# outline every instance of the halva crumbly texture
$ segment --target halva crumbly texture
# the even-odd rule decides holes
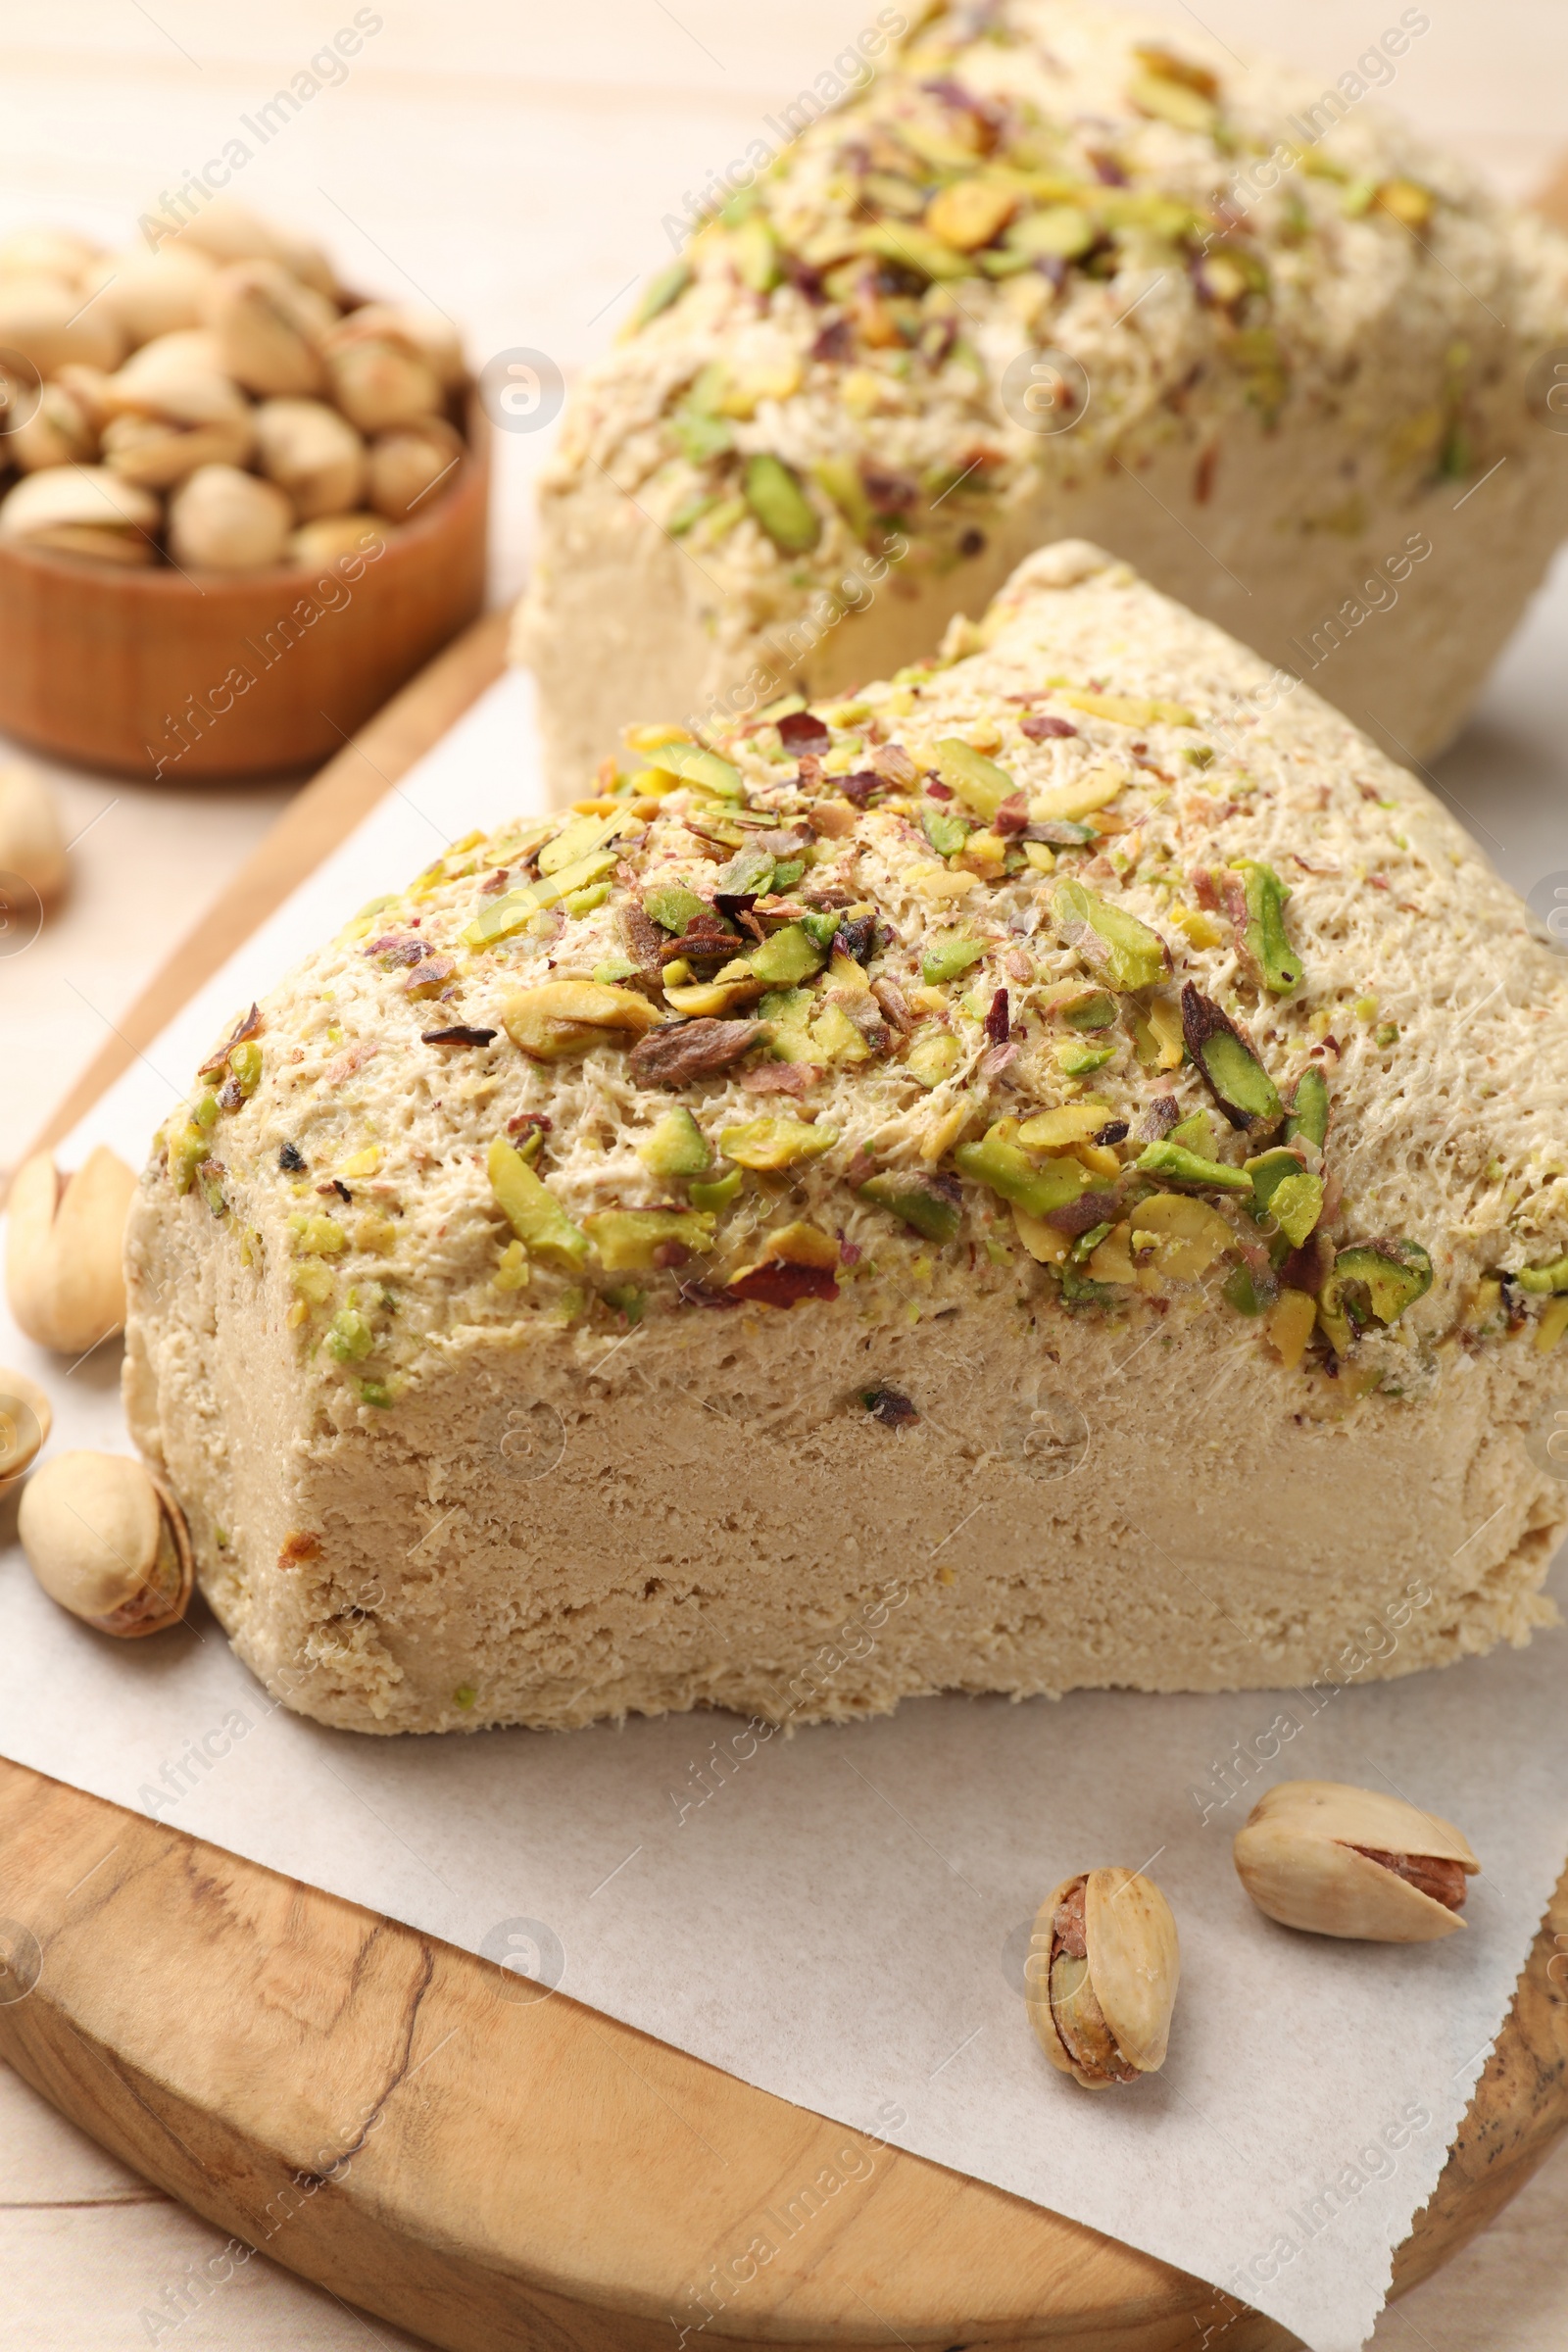
[[[128,1408],[137,1441],[188,1508],[202,1585],[241,1654],[288,1703],[331,1723],[390,1733],[727,1704],[774,1722],[882,1710],[915,1691],[1267,1686],[1440,1665],[1551,1621],[1540,1589],[1566,1494],[1527,1440],[1568,1358],[1568,994],[1564,966],[1437,801],[1305,688],[1280,697],[1264,664],[1091,546],[1067,542],[1030,558],[979,627],[980,649],[834,705],[786,704],[703,743],[669,725],[634,729],[572,810],[458,842],[400,897],[375,903],[234,1027],[158,1141],[129,1220]]]
[[[1531,389],[1550,349],[1568,344],[1568,244],[1541,219],[1517,214],[1382,111],[1362,74],[1324,88],[1270,64],[1244,65],[1192,22],[1154,27],[1078,0],[1004,0],[927,14],[870,89],[819,120],[703,224],[645,296],[628,334],[580,383],[542,489],[539,552],[516,646],[538,676],[551,772],[562,794],[623,721],[666,717],[705,727],[755,711],[786,689],[827,695],[924,656],[955,612],[975,614],[1035,546],[1078,534],[1129,556],[1152,580],[1311,684],[1406,763],[1434,752],[1458,723],[1568,525],[1568,466]],[[1429,20],[1407,8],[1386,37],[1391,59],[1417,44]]]

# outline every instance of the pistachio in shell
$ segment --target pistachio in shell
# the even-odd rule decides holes
[[[1396,1796],[1328,1782],[1298,1781],[1276,1784],[1256,1804],[1234,1841],[1234,1865],[1250,1898],[1269,1918],[1303,1932],[1380,1943],[1440,1940],[1460,1929],[1467,1879],[1481,1867],[1464,1836],[1454,1825]]]
[[[83,292],[93,298],[92,308],[115,321],[126,345],[135,349],[174,331],[193,329],[200,323],[204,296],[215,270],[208,256],[169,243],[155,252],[137,247],[104,257],[90,268],[81,282]]]
[[[264,401],[254,414],[261,470],[289,496],[300,523],[349,513],[359,506],[366,487],[366,451],[363,441],[350,422],[322,401],[308,398],[278,397]]]
[[[294,523],[293,512],[281,489],[232,466],[216,464],[199,467],[172,497],[169,518],[170,550],[175,562],[190,568],[239,572],[263,569],[283,560]]]
[[[423,420],[440,412],[443,388],[436,368],[413,334],[387,318],[383,306],[367,306],[374,314],[368,323],[363,312],[350,313],[325,338],[324,357],[332,399],[362,433],[372,435]]]
[[[25,1375],[7,1368],[0,1368],[0,1489],[21,1476],[28,1468],[48,1439],[52,1425],[52,1409],[45,1392]]]
[[[10,1309],[19,1328],[38,1345],[73,1356],[86,1351],[123,1327],[126,1303],[122,1260],[123,1230],[136,1181],[133,1171],[111,1151],[100,1144],[69,1180],[61,1177],[48,1151],[33,1154],[17,1169],[8,1198],[6,1281]]]
[[[323,565],[345,563],[357,558],[363,563],[379,559],[392,535],[392,527],[380,516],[363,512],[318,517],[303,525],[290,536],[288,551],[291,561],[308,565]]]
[[[54,1457],[27,1482],[17,1521],[24,1549],[40,1587],[60,1605],[98,1630],[122,1639],[139,1639],[167,1629],[183,1617],[193,1585],[193,1558],[183,1514],[168,1490],[135,1458],[78,1450]]]
[[[72,464],[92,465],[98,454],[98,429],[84,403],[62,382],[50,382],[41,386],[36,407],[10,434],[10,450],[21,472],[32,472]]]
[[[1072,1875],[1054,1888],[1037,1914],[1025,1974],[1027,2005],[1036,2034],[1051,2064],[1089,2089],[1129,2082],[1163,2065],[1179,1976],[1179,1942],[1174,1919],[1160,1890],[1143,1874],[1109,1868]]]
[[[0,871],[23,877],[46,904],[63,893],[68,875],[67,849],[58,801],[51,785],[39,771],[23,760],[0,764]]]
[[[162,519],[159,502],[147,490],[122,480],[107,467],[60,466],[24,476],[8,492],[0,506],[0,542],[131,565],[153,563],[157,552],[154,536]]]
[[[209,200],[163,249],[195,256],[214,266],[261,259],[280,264],[300,282],[328,297],[336,293],[335,275],[324,252],[317,243],[263,219],[230,195],[220,194]]]
[[[42,276],[57,278],[74,286],[98,258],[98,249],[72,230],[46,226],[35,226],[16,231],[0,241],[0,279]]]
[[[369,452],[369,504],[392,521],[405,521],[454,473],[463,456],[464,444],[455,429],[443,417],[431,416],[378,435]]]
[[[39,275],[0,280],[0,349],[21,354],[43,378],[53,377],[62,366],[77,363],[109,368],[119,365],[125,341],[114,318],[95,304],[84,303],[80,289],[57,277]]]
[[[336,321],[336,312],[325,296],[303,284],[276,261],[256,260],[228,265],[218,271],[205,299],[204,316],[216,338],[225,371],[248,390],[263,396],[303,396],[318,391],[323,381],[321,343]]]

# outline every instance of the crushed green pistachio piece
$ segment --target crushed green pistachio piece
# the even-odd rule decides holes
[[[1030,261],[1047,256],[1068,262],[1080,258],[1096,243],[1100,231],[1087,211],[1072,203],[1056,203],[1025,216],[1008,227],[1004,241],[1008,250]]]
[[[1164,1140],[1190,1152],[1202,1158],[1212,1160],[1218,1157],[1214,1121],[1206,1108],[1200,1107],[1172,1128]]]
[[[340,1362],[360,1361],[369,1354],[374,1345],[374,1335],[369,1321],[354,1307],[344,1307],[335,1315],[325,1342],[327,1352]]]
[[[792,987],[819,972],[827,959],[826,951],[810,934],[803,923],[792,920],[752,951],[745,960],[755,977],[773,987]]]
[[[948,1031],[934,1030],[915,1039],[908,1052],[905,1065],[910,1076],[929,1089],[934,1089],[952,1075],[961,1059],[962,1050],[957,1038]]]
[[[953,1240],[958,1231],[961,1213],[956,1186],[938,1177],[916,1171],[889,1171],[874,1177],[858,1188],[858,1198],[899,1217],[928,1240],[943,1246]]]
[[[1322,1212],[1324,1194],[1323,1179],[1313,1174],[1302,1171],[1285,1177],[1274,1188],[1269,1207],[1279,1229],[1294,1248],[1300,1248],[1314,1231]]]
[[[1539,1295],[1568,1293],[1568,1256],[1546,1266],[1522,1269],[1511,1278],[1526,1292]]]
[[[1086,1142],[1105,1126],[1111,1115],[1107,1103],[1084,1102],[1057,1107],[1036,1115],[1023,1123],[1016,1139],[1025,1149],[1042,1152],[1058,1152],[1067,1150],[1077,1143]]]
[[[1071,879],[1058,884],[1052,899],[1052,912],[1058,929],[1086,959],[1097,966],[1111,989],[1127,993],[1155,984],[1169,968],[1169,952],[1160,936],[1123,908],[1114,907]]]
[[[1075,1042],[1064,1042],[1055,1049],[1055,1058],[1063,1074],[1069,1077],[1083,1077],[1101,1069],[1113,1058],[1115,1047],[1088,1047]]]
[[[1011,774],[958,737],[947,737],[938,742],[933,750],[939,776],[945,785],[988,823],[1017,789]]]
[[[298,1214],[290,1217],[288,1223],[294,1238],[294,1251],[301,1256],[336,1254],[346,1250],[348,1243],[346,1232],[331,1217],[323,1214]]]
[[[590,1246],[586,1235],[572,1222],[544,1183],[506,1140],[497,1137],[488,1149],[487,1169],[492,1191],[514,1232],[531,1253],[566,1270],[576,1270],[587,1257]]]
[[[1182,706],[1165,701],[1127,697],[1074,690],[1062,693],[1061,700],[1069,707],[1117,724],[1140,729],[1161,724],[1194,728],[1198,722],[1194,713]]]
[[[1054,1015],[1075,1030],[1093,1032],[1103,1030],[1114,1025],[1117,1017],[1117,1007],[1114,998],[1105,992],[1097,990],[1083,992],[1053,1006]]]
[[[505,1293],[513,1292],[528,1287],[530,1273],[525,1247],[520,1240],[514,1238],[506,1244],[501,1253],[496,1273],[492,1276],[492,1288]]]
[[[838,1140],[837,1131],[785,1116],[763,1117],[722,1130],[719,1139],[721,1152],[740,1167],[761,1170],[782,1168],[826,1152]]]
[[[708,926],[732,928],[710,902],[678,884],[652,887],[644,895],[643,905],[649,916],[662,928],[675,936],[681,935],[694,920]]]
[[[1246,1263],[1238,1263],[1228,1273],[1221,1285],[1221,1291],[1228,1303],[1238,1312],[1250,1318],[1263,1314],[1274,1304],[1278,1295],[1276,1286],[1270,1278],[1256,1276]]]
[[[206,1130],[192,1121],[171,1126],[167,1139],[167,1164],[170,1177],[177,1193],[183,1195],[190,1190],[200,1164],[212,1148]]]
[[[1400,1033],[1397,1024],[1391,1022],[1380,1023],[1374,1034],[1374,1042],[1379,1050],[1387,1050],[1398,1041]]]
[[[1253,1180],[1244,1170],[1206,1158],[1167,1139],[1147,1145],[1135,1164],[1137,1171],[1170,1183],[1187,1184],[1236,1193],[1251,1193]]]
[[[1244,940],[1248,954],[1261,976],[1262,984],[1270,993],[1287,994],[1298,987],[1303,973],[1302,961],[1291,947],[1284,926],[1284,906],[1292,894],[1272,868],[1261,861],[1241,860],[1236,869],[1242,876],[1247,918]]]
[[[681,258],[658,273],[648,284],[633,316],[633,331],[641,329],[673,304],[692,282],[693,272],[689,263]]]
[[[1312,1065],[1302,1073],[1297,1083],[1285,1124],[1284,1134],[1287,1144],[1301,1136],[1321,1150],[1326,1143],[1329,1117],[1329,1093],[1322,1070]]]
[[[459,937],[463,946],[479,949],[498,945],[525,929],[533,917],[612,873],[617,861],[613,849],[601,850],[528,885],[503,894],[465,927]]]
[[[946,858],[960,853],[969,837],[971,826],[960,816],[931,805],[922,808],[920,817],[921,828],[928,842],[937,855]]]
[[[583,1228],[608,1273],[652,1271],[660,1264],[659,1250],[674,1243],[693,1254],[703,1254],[711,1248],[715,1221],[710,1212],[651,1207],[647,1209],[612,1209],[588,1213],[583,1220]]]
[[[1181,1000],[1183,1033],[1187,1052],[1202,1075],[1221,1111],[1234,1127],[1254,1130],[1277,1125],[1284,1115],[1277,1089],[1240,1030],[1219,1005],[1189,982],[1183,985]]]
[[[1079,1198],[1095,1181],[1076,1157],[1059,1156],[1039,1165],[1005,1131],[1005,1123],[999,1123],[979,1142],[958,1146],[954,1155],[960,1171],[1036,1217],[1044,1218]]]
[[[672,741],[659,746],[647,755],[652,765],[727,801],[741,802],[746,798],[742,772],[730,761],[693,742]]]
[[[1339,1355],[1371,1319],[1390,1326],[1432,1287],[1433,1271],[1430,1256],[1422,1246],[1401,1238],[1355,1246],[1337,1253],[1333,1273],[1323,1289],[1319,1307],[1320,1319]]]
[[[242,1094],[248,1098],[254,1095],[261,1079],[263,1068],[263,1048],[254,1041],[242,1041],[231,1049],[228,1057],[228,1067]]]
[[[969,933],[955,931],[936,939],[922,956],[921,970],[922,980],[928,985],[936,985],[958,977],[986,955],[991,943],[975,939]]]
[[[739,1167],[732,1167],[723,1176],[711,1181],[692,1182],[687,1190],[692,1206],[701,1211],[716,1214],[731,1205],[742,1190],[744,1178]]]
[[[628,809],[616,809],[606,815],[579,815],[566,824],[539,850],[537,861],[541,875],[556,874],[601,848],[634,822]]]
[[[612,956],[594,966],[591,976],[596,985],[612,985],[637,974],[639,967],[627,958],[620,956]]]
[[[1544,1352],[1556,1345],[1568,1327],[1568,1298],[1555,1299],[1544,1311],[1537,1324],[1534,1343],[1536,1350]]]
[[[303,1298],[315,1305],[324,1305],[334,1293],[335,1282],[331,1271],[318,1258],[308,1258],[295,1264],[291,1269],[291,1287]]]
[[[743,483],[746,501],[759,525],[784,554],[805,554],[814,549],[821,535],[821,519],[806,494],[798,475],[776,456],[763,453],[753,456],[747,463]]]
[[[574,918],[580,918],[603,905],[610,896],[612,885],[609,880],[604,880],[585,889],[568,894],[563,901],[566,913]]]
[[[701,1174],[709,1165],[712,1153],[692,1113],[682,1105],[665,1111],[647,1138],[636,1147],[638,1156],[654,1174],[664,1177],[687,1177]]]
[[[395,1400],[393,1392],[387,1383],[376,1379],[365,1379],[358,1384],[358,1392],[361,1402],[375,1409],[390,1409]]]

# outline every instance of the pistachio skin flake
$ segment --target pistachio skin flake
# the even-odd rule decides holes
[[[1244,944],[1249,957],[1260,976],[1263,987],[1272,994],[1290,994],[1299,985],[1304,972],[1301,960],[1292,948],[1285,931],[1283,908],[1291,894],[1272,867],[1260,861],[1241,860],[1235,870],[1241,875],[1247,918]]]
[[[1243,1033],[1218,1004],[1188,982],[1183,985],[1181,1001],[1183,1034],[1187,1052],[1203,1078],[1218,1107],[1232,1126],[1250,1133],[1265,1132],[1278,1125],[1285,1114],[1278,1092]]]

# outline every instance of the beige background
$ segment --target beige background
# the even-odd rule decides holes
[[[669,255],[662,223],[875,14],[879,0],[594,0],[568,8],[534,0],[377,0],[381,22],[340,85],[322,90],[237,175],[235,194],[315,230],[366,290],[433,296],[463,323],[476,360],[518,345],[548,352],[569,373],[614,330],[637,278]],[[244,131],[241,124],[355,17],[354,1],[73,0],[70,10],[9,8],[0,22],[0,225],[56,217],[120,242],[143,207]],[[257,2259],[209,2302],[180,2290],[220,2242],[215,2232],[127,2175],[0,2069],[0,2352],[115,2352],[150,2341],[145,2312],[177,2317],[179,2352],[311,2352],[413,2342]],[[156,790],[53,769],[74,837],[70,899],[24,954],[0,958],[0,1179],[141,983],[283,807],[289,787]],[[1522,196],[1568,144],[1568,10],[1561,0],[1427,0],[1433,24],[1405,58],[1390,99]],[[1381,2352],[1563,2352],[1568,2331],[1568,2147],[1483,2240],[1379,2326]],[[1269,45],[1332,81],[1400,11],[1402,0],[1148,1],[1177,28],[1198,17],[1236,50]],[[527,487],[545,440],[502,438],[494,595],[513,593],[527,564]]]

